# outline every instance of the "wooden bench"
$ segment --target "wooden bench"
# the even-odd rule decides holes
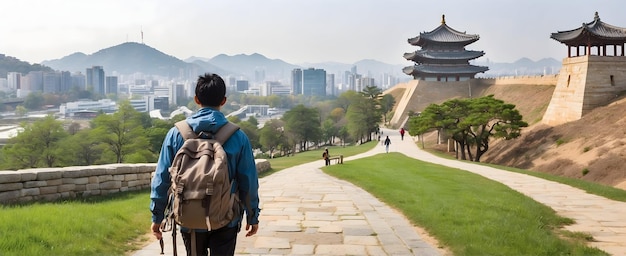
[[[343,155],[335,155],[337,156],[332,156],[328,159],[331,160],[335,160],[335,163],[338,164],[343,164]]]

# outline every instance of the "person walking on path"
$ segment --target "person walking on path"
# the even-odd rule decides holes
[[[389,136],[386,136],[386,139],[384,141],[385,149],[387,154],[389,151],[389,146],[391,143],[390,138],[389,140]]]
[[[329,153],[328,148],[325,148],[325,149],[322,155],[323,159],[325,160],[325,164],[326,166],[330,165],[330,157]]]
[[[258,192],[259,184],[256,166],[249,139],[243,131],[238,130],[222,145],[227,156],[229,175],[233,183],[233,192],[238,194],[244,209],[236,215],[232,221],[224,227],[212,231],[192,229],[180,227],[181,234],[188,256],[192,251],[192,246],[196,248],[198,255],[216,255],[234,255],[237,235],[240,230],[244,212],[246,213],[246,236],[251,236],[257,234],[260,213]],[[229,122],[220,110],[226,102],[226,87],[222,78],[215,74],[206,74],[198,78],[196,87],[194,100],[201,107],[198,111],[186,120],[195,133],[199,133],[203,131],[215,134],[219,128]],[[168,132],[163,142],[155,173],[151,185],[151,205],[152,219],[151,230],[157,239],[162,239],[161,224],[165,217],[164,212],[167,205],[168,193],[171,183],[171,176],[168,169],[172,164],[174,157],[185,141],[177,128],[173,127]],[[192,245],[191,232],[195,232],[196,244]]]
[[[405,132],[404,128],[401,128],[400,131],[401,139],[402,141],[405,133]]]

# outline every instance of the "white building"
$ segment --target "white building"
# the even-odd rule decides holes
[[[84,100],[73,102],[69,102],[62,104],[59,109],[62,116],[71,118],[80,115],[79,113],[85,113],[89,112],[92,113],[102,111],[106,113],[112,113],[117,111],[117,103],[109,99],[103,99],[98,101],[88,101]]]

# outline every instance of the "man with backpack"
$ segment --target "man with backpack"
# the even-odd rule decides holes
[[[258,177],[254,157],[249,140],[245,133],[237,129],[229,136],[219,132],[222,127],[233,127],[219,109],[226,103],[226,87],[222,78],[215,74],[206,74],[199,77],[196,84],[194,101],[201,107],[195,114],[184,121],[191,131],[181,123],[169,130],[164,140],[151,186],[151,203],[152,221],[151,230],[157,239],[162,239],[161,226],[165,218],[166,208],[174,217],[180,229],[188,255],[230,255],[234,255],[237,233],[240,231],[245,211],[247,237],[257,233],[259,212]],[[173,170],[191,160],[179,160],[180,149],[190,141],[189,134],[196,135],[190,137],[212,139],[219,142],[218,137],[226,137],[223,143],[210,144],[213,150],[206,150],[212,155],[205,169],[206,174],[222,172],[225,182],[209,176],[209,183],[221,183],[199,190],[203,193],[185,192],[188,187],[201,186],[209,186],[205,184],[184,184],[191,183],[177,174],[188,170]],[[223,209],[213,209],[214,204],[226,205],[229,209],[216,220],[212,212]],[[191,215],[200,216],[200,226],[186,220]],[[215,195],[224,185],[232,189],[221,195]],[[227,165],[227,174],[219,166],[218,159],[225,159],[221,166]],[[186,208],[194,202],[195,197],[201,197],[197,200],[197,208]],[[197,172],[195,165],[189,172]],[[225,151],[225,156],[218,154]],[[179,182],[172,182],[172,177]],[[220,202],[221,197],[227,198]]]

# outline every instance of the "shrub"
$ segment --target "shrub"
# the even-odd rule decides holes
[[[589,169],[588,168],[584,168],[582,171],[582,175],[584,176],[588,174],[589,173]]]

